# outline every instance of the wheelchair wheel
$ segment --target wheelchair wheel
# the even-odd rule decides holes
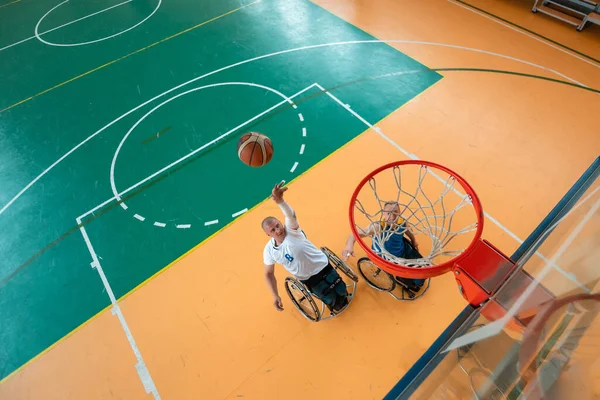
[[[364,278],[368,285],[377,290],[387,292],[393,291],[396,286],[396,281],[386,272],[382,270],[367,257],[363,257],[358,260],[357,264],[359,272],[363,278]]]
[[[326,247],[320,247],[324,254],[325,253],[333,267],[334,267],[340,271],[354,282],[358,282],[358,275],[342,260],[334,253]]]
[[[312,296],[303,283],[292,277],[286,277],[285,282],[285,288],[293,304],[304,317],[313,322],[317,322],[321,319],[321,314],[317,305]]]

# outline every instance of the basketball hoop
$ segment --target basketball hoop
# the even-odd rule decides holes
[[[419,160],[407,160],[389,163],[369,173],[360,183],[351,198],[349,214],[352,233],[361,247],[376,264],[384,270],[394,275],[408,278],[423,279],[440,275],[453,269],[454,265],[469,254],[480,241],[484,222],[483,211],[479,198],[471,186],[459,175],[447,168],[431,162]],[[417,252],[413,252],[411,257],[403,258],[390,253],[386,245],[395,235],[394,240],[413,234],[419,245]],[[403,239],[406,247],[412,248],[411,243],[408,239]],[[415,254],[422,257],[415,258]]]

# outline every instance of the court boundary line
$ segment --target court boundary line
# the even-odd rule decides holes
[[[343,108],[353,115],[369,128],[366,131],[371,130],[377,133],[382,138],[391,144],[409,158],[415,160],[419,160],[418,156],[404,149],[388,136],[384,134],[381,128],[377,127],[370,123],[360,115],[346,103],[342,102],[341,100],[317,83],[316,85]],[[551,263],[552,267],[569,280],[587,292],[589,292],[588,288],[577,280],[573,273],[568,273],[554,263],[547,259],[544,255],[537,251],[535,254],[547,263]],[[494,224],[510,237],[522,245],[524,241],[488,213],[484,211],[484,215]],[[460,195],[460,193],[453,187],[453,192]],[[437,176],[433,172],[433,176]]]
[[[119,304],[105,275],[103,269],[85,228],[82,224],[79,217],[75,220],[80,226],[80,231],[87,248],[92,258],[91,267],[95,269],[98,273],[112,305],[111,310],[112,314],[116,315],[137,360],[135,368],[147,394],[152,393],[154,399],[159,400],[161,399],[155,384],[145,362],[126,321]]]
[[[456,48],[461,50],[470,51],[481,53],[507,59],[528,65],[556,74],[573,82],[579,84],[577,81],[552,69],[523,60],[496,53],[478,49],[441,43],[406,40],[365,40],[359,41],[335,42],[299,47],[266,54],[244,60],[225,66],[184,82],[169,89],[149,99],[121,115],[76,145],[67,152],[38,175],[6,203],[0,210],[0,216],[7,209],[30,188],[57,165],[90,140],[111,126],[132,113],[158,99],[191,83],[238,66],[250,63],[275,56],[311,49],[359,44],[390,44],[388,43],[427,45],[442,47]],[[136,51],[81,75],[22,101],[0,111],[0,114],[8,109],[20,104],[33,98],[85,75],[95,71],[129,56],[160,43],[160,41]],[[242,7],[243,8],[247,7],[260,1],[260,0]],[[220,18],[228,14],[224,14],[212,20]],[[394,48],[395,50],[408,57],[407,55]],[[211,20],[202,23],[205,24],[211,22]],[[238,10],[234,10],[227,13],[229,14]],[[188,30],[195,29],[190,27]],[[168,40],[168,38],[162,40]]]
[[[446,0],[450,3],[465,9],[469,11],[524,35],[539,42],[589,64],[600,69],[599,60],[585,54],[574,49],[570,48],[555,41],[517,24],[509,21],[496,15],[479,8],[460,0]],[[582,56],[587,58],[580,57]]]

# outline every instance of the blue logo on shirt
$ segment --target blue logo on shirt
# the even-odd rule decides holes
[[[285,258],[289,261],[291,262],[295,259],[289,254],[285,254]]]

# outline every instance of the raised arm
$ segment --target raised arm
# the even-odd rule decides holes
[[[356,241],[353,233],[350,234],[347,240],[345,248],[342,251],[342,257],[345,262],[350,256],[354,256],[354,245]],[[362,238],[371,236],[377,232],[379,225],[372,223],[366,228],[358,228],[359,236]]]
[[[284,200],[283,196],[284,192],[288,190],[288,187],[283,187],[283,181],[274,187],[272,191],[272,197],[275,202],[279,207],[283,213],[285,217],[285,225],[291,229],[295,230],[299,229],[299,224],[295,213],[288,203]]]

